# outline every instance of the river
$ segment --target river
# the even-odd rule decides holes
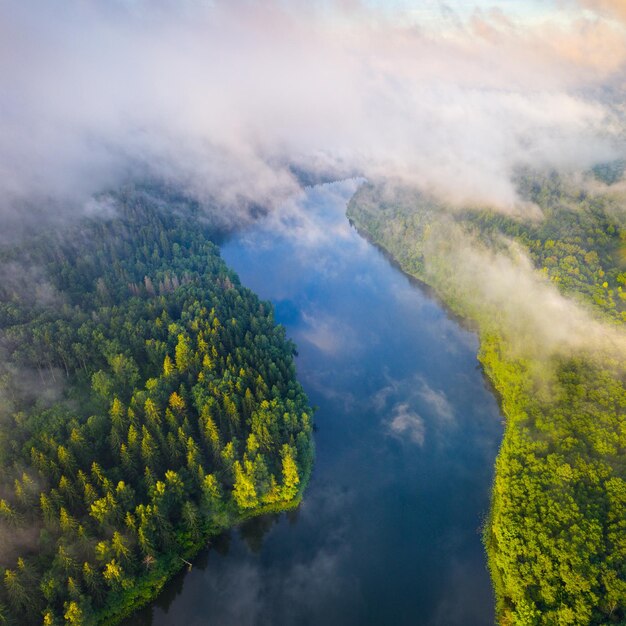
[[[493,624],[493,597],[479,530],[487,513],[494,463],[503,430],[497,403],[487,388],[476,359],[478,340],[351,228],[345,216],[345,207],[359,181],[347,181],[314,187],[224,244],[221,254],[246,285],[275,305],[276,317],[298,346],[297,373],[313,405],[317,405],[316,465],[301,507],[295,512],[254,520],[218,539],[195,563],[167,586],[157,601],[133,618],[131,623],[154,626],[289,626],[293,625],[358,626],[482,626]]]

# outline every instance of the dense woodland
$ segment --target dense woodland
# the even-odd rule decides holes
[[[496,594],[498,621],[504,625],[626,624],[626,369],[623,356],[590,351],[539,356],[533,349],[510,351],[510,332],[501,313],[475,305],[471,283],[457,281],[451,251],[459,242],[449,240],[455,228],[473,245],[494,250],[511,239],[524,248],[532,260],[538,279],[549,280],[567,295],[587,304],[597,318],[618,328],[626,320],[625,199],[610,188],[592,194],[554,175],[525,177],[520,180],[520,192],[542,209],[543,217],[529,220],[477,209],[458,212],[409,194],[391,196],[371,186],[364,186],[350,203],[348,215],[362,233],[389,252],[405,271],[428,283],[452,310],[476,325],[481,343],[479,358],[499,396],[506,419],[505,436],[496,464],[491,510],[483,532]]]
[[[166,580],[217,533],[249,515],[296,505],[312,468],[312,414],[295,374],[293,345],[274,321],[272,307],[245,288],[221,260],[210,226],[193,206],[172,195],[132,187],[102,200],[106,215],[0,250],[1,407],[0,459],[0,624],[111,624],[154,596]]]

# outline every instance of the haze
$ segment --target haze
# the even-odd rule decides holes
[[[456,203],[480,202],[509,211],[520,207],[511,177],[519,167],[579,169],[624,155],[624,97],[626,58],[626,18],[621,1],[467,3],[251,2],[107,2],[85,3],[6,0],[0,4],[0,193],[5,232],[29,217],[68,216],[102,209],[90,196],[137,177],[158,177],[183,188],[206,205],[217,206],[230,219],[252,203],[271,208],[299,190],[294,170],[329,176],[360,175],[371,179],[393,177]]]

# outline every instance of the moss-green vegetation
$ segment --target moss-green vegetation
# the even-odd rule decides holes
[[[165,205],[145,191],[131,190],[115,197],[115,216],[84,222],[62,235],[48,235],[3,251],[0,317],[2,360],[2,397],[0,445],[0,624],[112,624],[155,596],[169,578],[216,533],[253,514],[290,508],[298,503],[312,466],[312,413],[296,377],[293,359],[294,347],[274,321],[272,307],[245,288],[221,260],[210,229],[192,207],[173,200]]]
[[[626,370],[621,352],[606,345],[599,348],[582,336],[563,347],[560,340],[547,350],[535,337],[548,337],[549,329],[582,328],[564,318],[570,309],[577,309],[575,320],[589,319],[589,326],[601,324],[610,339],[626,318],[624,262],[622,252],[626,237],[623,202],[609,194],[585,194],[552,175],[543,179],[529,178],[521,182],[522,192],[541,207],[545,217],[528,221],[482,210],[454,211],[415,196],[395,197],[365,185],[352,201],[347,214],[360,231],[391,254],[405,271],[432,286],[444,302],[457,314],[469,320],[478,330],[480,341],[479,359],[500,397],[507,426],[496,466],[491,509],[484,534],[496,597],[498,621],[505,625],[626,624]],[[551,284],[576,302],[561,307],[563,319],[546,320],[547,328],[528,312],[542,307],[542,297],[555,291]],[[511,260],[511,239],[531,260],[533,265],[507,273],[501,267],[517,267]],[[536,290],[525,294],[527,274],[538,284]],[[520,311],[521,324],[507,301],[518,302]]]

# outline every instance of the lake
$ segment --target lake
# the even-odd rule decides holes
[[[496,402],[486,385],[476,357],[478,340],[349,226],[344,208],[360,182],[351,180],[314,187],[225,243],[221,254],[246,285],[275,306],[276,319],[298,345],[297,372],[312,404],[316,406],[316,465],[302,504],[296,512],[256,519],[222,537],[168,585],[157,601],[130,620],[131,624],[200,626],[365,625],[481,626],[493,624],[493,597],[480,533],[488,508],[493,466],[502,433],[502,419]]]

